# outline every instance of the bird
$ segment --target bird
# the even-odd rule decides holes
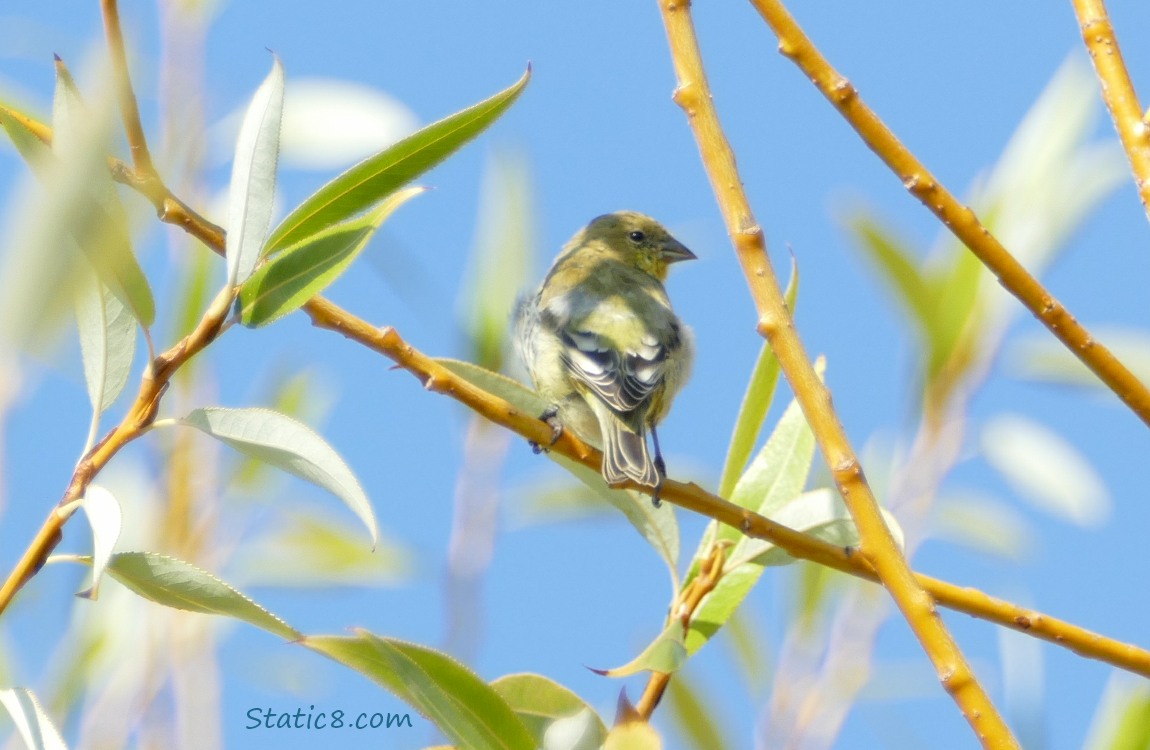
[[[674,397],[690,376],[694,355],[693,332],[676,316],[664,286],[670,265],[697,257],[653,218],[634,211],[621,211],[596,217],[565,244],[536,292],[521,298],[514,311],[515,343],[536,390],[549,406],[540,417],[552,427],[552,445],[566,428],[602,451],[601,475],[611,487],[629,480],[653,489],[652,499],[656,508],[666,471],[655,426],[667,415]],[[649,430],[655,448],[653,461],[645,438]]]

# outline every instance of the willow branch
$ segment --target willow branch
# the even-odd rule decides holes
[[[141,175],[156,175],[139,114],[137,102],[131,80],[126,51],[118,10],[117,0],[101,0],[101,8],[116,87],[116,93],[134,165]]]
[[[155,420],[160,401],[172,377],[179,368],[218,337],[235,298],[233,290],[224,290],[216,299],[194,330],[169,349],[153,359],[145,370],[135,400],[120,423],[85,455],[77,465],[68,486],[59,502],[48,515],[37,534],[0,588],[0,614],[2,614],[18,592],[42,566],[61,539],[63,527],[79,507],[75,501],[82,498],[92,480],[122,448],[145,433]]]
[[[1012,256],[978,219],[972,210],[958,201],[904,145],[863,101],[852,84],[834,69],[805,34],[779,0],[750,0],[779,39],[779,51],[797,65],[856,131],[870,149],[896,174],[908,191],[928,208],[997,278],[1003,287],[1012,294],[1144,422],[1150,427],[1150,390],[1100,342]]]
[[[683,0],[660,0],[678,84],[674,98],[687,115],[701,153],[702,159],[751,289],[759,317],[758,331],[767,338],[814,434],[838,488],[859,531],[863,551],[936,669],[939,678],[984,746],[1017,747],[1017,742],[974,674],[958,646],[937,613],[935,600],[922,588],[885,523],[855,453],[831,403],[830,394],[815,372],[784,302],[783,293],[768,260],[762,231],[753,215],[736,166],[733,151],[723,132],[708,87],[688,3]]]
[[[1131,166],[1140,198],[1145,210],[1150,218],[1150,113],[1144,114],[1122,55],[1103,0],[1071,0],[1086,47],[1090,55],[1099,80],[1103,99],[1109,111]]]

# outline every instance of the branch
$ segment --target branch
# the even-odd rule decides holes
[[[797,65],[856,131],[866,144],[896,174],[908,191],[927,207],[997,278],[1003,287],[1011,293],[1143,421],[1150,427],[1150,392],[1111,351],[1095,339],[1010,253],[980,222],[972,210],[958,201],[900,141],[862,100],[851,83],[834,69],[805,34],[779,0],[750,0],[779,39],[779,51]]]
[[[1140,198],[1145,210],[1150,218],[1150,112],[1144,114],[1121,54],[1113,28],[1102,0],[1072,0],[1083,38],[1099,79],[1102,96],[1111,116],[1132,168]]]
[[[722,130],[705,75],[687,0],[660,0],[678,84],[674,98],[687,115],[701,153],[702,159],[750,287],[759,316],[758,331],[768,340],[814,434],[838,488],[858,528],[864,555],[868,558],[936,669],[939,678],[985,746],[1018,747],[1017,742],[970,668],[959,647],[936,612],[935,601],[919,584],[879,511],[879,507],[846,434],[833,409],[828,391],[819,379],[799,337],[768,259],[762,232],[753,215],[736,167],[733,151]]]
[[[552,428],[533,414],[525,414],[509,403],[470,384],[407,343],[393,327],[378,328],[318,295],[302,307],[316,326],[334,331],[392,360],[433,391],[447,395],[487,419],[539,444],[550,443]],[[1057,618],[992,597],[975,589],[954,585],[926,575],[916,574],[918,581],[940,605],[1032,636],[1069,649],[1083,657],[1096,659],[1150,679],[1150,651],[1106,637]],[[667,479],[659,496],[685,509],[715,519],[750,536],[772,542],[798,558],[814,562],[866,580],[878,581],[873,568],[863,557],[784,526],[709,493],[692,483],[685,484]],[[597,471],[601,464],[601,453],[565,431],[551,449]],[[192,211],[190,221],[202,225],[192,232],[195,236],[210,235],[214,226]],[[222,233],[217,242],[208,246],[220,256],[225,252]],[[633,488],[650,494],[652,489],[633,484]]]

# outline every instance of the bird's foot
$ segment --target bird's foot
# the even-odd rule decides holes
[[[558,405],[551,405],[540,414],[538,418],[548,424],[552,432],[548,447],[553,446],[558,440],[562,434],[563,428],[562,422],[558,418]],[[548,449],[533,441],[528,441],[535,455],[541,453]]]

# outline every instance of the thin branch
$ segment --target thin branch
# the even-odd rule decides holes
[[[120,109],[134,164],[139,173],[146,175],[156,175],[140,117],[128,66],[126,50],[118,12],[117,0],[101,0],[101,6],[109,52],[111,59]]]
[[[194,330],[169,349],[152,360],[145,371],[135,400],[123,419],[107,436],[97,443],[79,463],[66,490],[58,504],[51,510],[37,534],[0,588],[0,615],[4,612],[17,593],[43,565],[62,537],[62,528],[79,507],[79,502],[91,481],[122,448],[145,433],[155,420],[160,401],[172,377],[181,366],[211,343],[222,331],[234,298],[234,290],[224,290],[213,303]]]
[[[1071,0],[1086,47],[1089,52],[1099,80],[1103,99],[1110,113],[1131,166],[1141,201],[1150,219],[1150,113],[1144,114],[1122,55],[1103,0]]]
[[[1010,292],[1145,423],[1150,427],[1150,390],[1107,348],[1095,339],[1010,253],[980,222],[972,210],[958,201],[904,145],[862,100],[854,86],[833,68],[805,34],[779,0],[750,0],[779,39],[779,51],[798,66],[856,131],[866,144],[895,173],[907,190],[928,208],[998,279],[1002,286]]]
[[[814,434],[836,484],[858,528],[864,552],[932,662],[941,682],[963,713],[979,740],[988,747],[1018,747],[1017,743],[938,614],[935,601],[920,585],[882,518],[877,501],[865,479],[862,468],[831,404],[830,394],[817,375],[803,347],[767,257],[763,233],[753,215],[736,166],[734,154],[722,130],[707,83],[687,0],[660,0],[678,84],[674,98],[686,114],[755,301],[759,317],[758,331],[767,338]]]

